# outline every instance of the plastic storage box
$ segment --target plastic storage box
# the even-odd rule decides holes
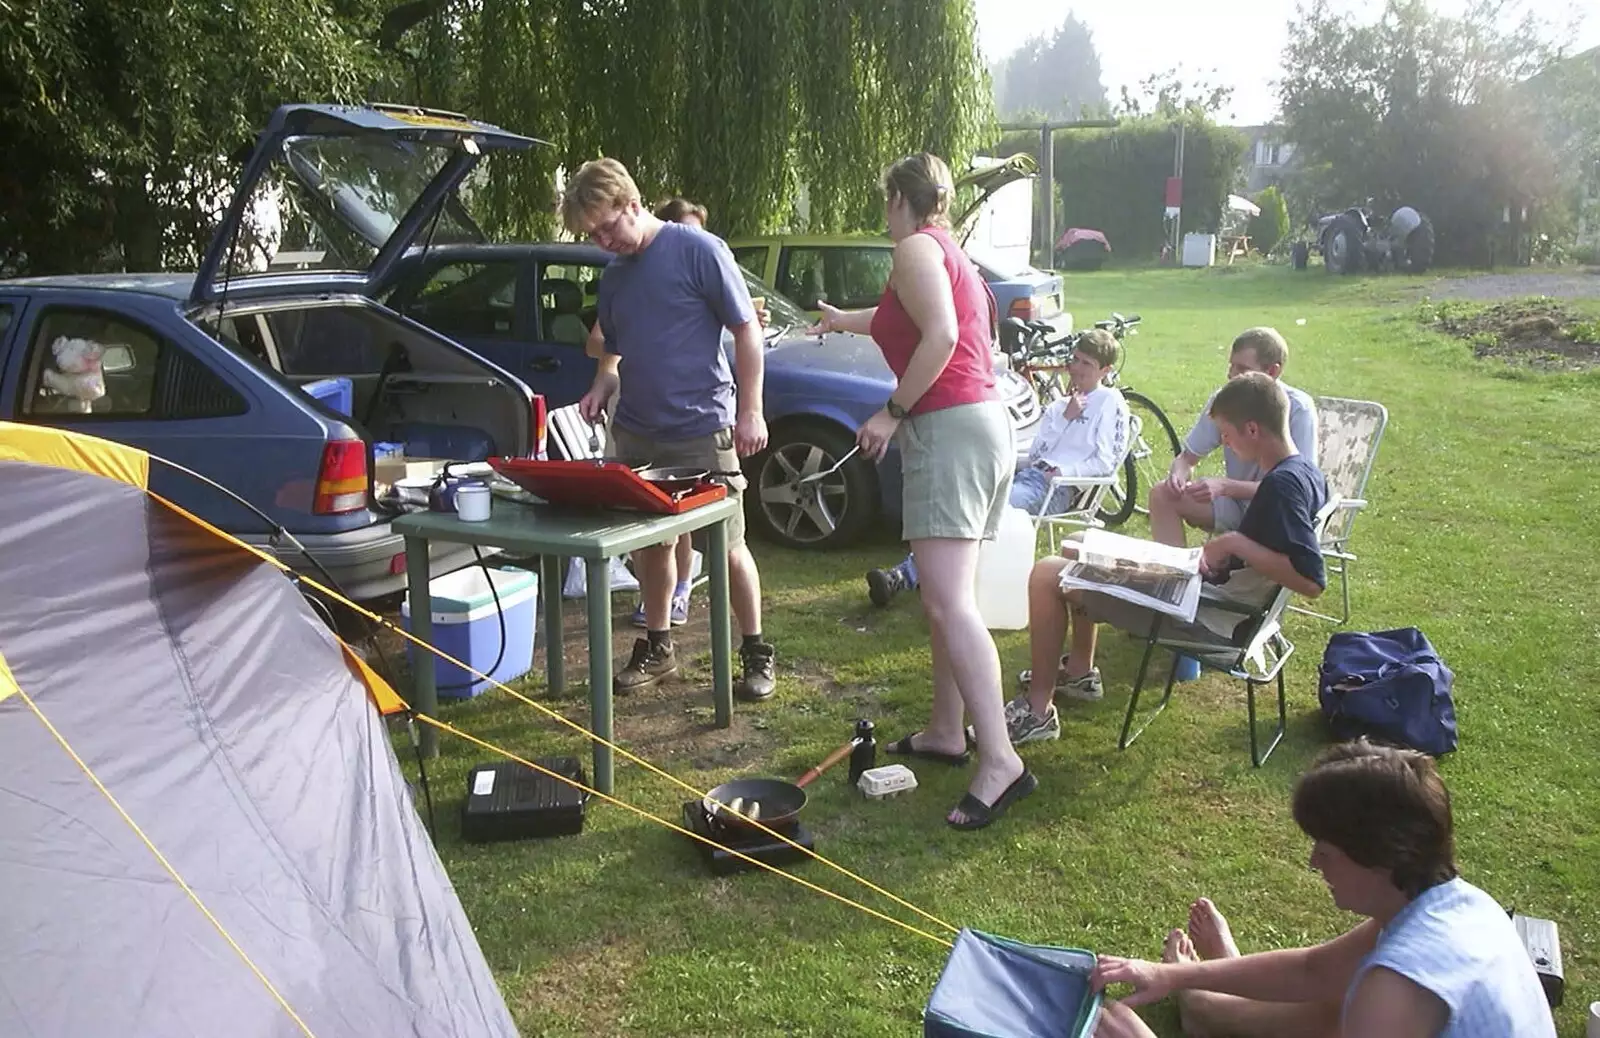
[[[467,794],[462,809],[462,838],[475,842],[579,834],[583,828],[588,792],[553,777],[510,760],[474,767],[467,776]],[[571,757],[541,757],[532,759],[538,766],[587,784],[580,761]]]
[[[347,418],[353,416],[353,386],[350,378],[340,377],[333,377],[303,384],[301,390]]]
[[[509,567],[485,569],[475,565],[429,581],[434,647],[503,684],[524,675],[531,668],[534,647],[538,582],[536,573]],[[472,698],[490,687],[490,683],[408,642],[408,656],[413,670],[432,660],[440,698]],[[412,630],[409,594],[402,605],[402,620],[407,630]],[[502,653],[500,612],[504,613],[505,645]]]
[[[1103,998],[1088,983],[1096,958],[1093,952],[1083,949],[1027,944],[969,929],[961,930],[923,1014],[923,1037],[928,1038],[1085,1038],[1093,1034]]]

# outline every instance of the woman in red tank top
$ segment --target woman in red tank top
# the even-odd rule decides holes
[[[903,476],[903,536],[911,543],[930,631],[933,685],[932,717],[924,729],[887,746],[888,751],[961,765],[969,761],[964,715],[972,718],[980,765],[967,792],[947,820],[958,829],[982,828],[1037,786],[1007,738],[998,653],[976,605],[975,579],[981,541],[994,536],[1008,497],[1016,457],[1010,419],[996,395],[992,353],[993,302],[985,282],[947,231],[947,214],[954,193],[949,169],[942,160],[925,152],[897,161],[883,178],[889,234],[896,244],[889,284],[875,309],[845,312],[822,304],[822,319],[813,331],[849,331],[873,336],[898,382],[884,407],[859,429],[857,441],[865,454],[881,460],[892,439],[900,451]]]

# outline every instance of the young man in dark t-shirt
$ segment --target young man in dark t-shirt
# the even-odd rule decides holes
[[[570,181],[561,203],[565,225],[616,255],[598,282],[598,313],[605,349],[593,384],[578,405],[585,420],[596,424],[616,397],[611,452],[627,462],[702,468],[727,485],[736,500],[746,486],[739,460],[765,448],[768,435],[762,408],[765,343],[746,283],[726,244],[698,227],[662,221],[641,205],[639,190],[623,164],[604,157],[584,164]],[[629,663],[614,678],[614,691],[621,695],[650,686],[678,671],[678,662],[670,631],[671,600],[677,580],[673,543],[640,550],[635,554],[648,636],[636,641]],[[745,640],[739,650],[742,668],[734,693],[745,700],[767,699],[774,691],[774,647],[762,637],[760,576],[745,541],[742,510],[726,521],[731,602]],[[734,337],[733,365],[721,346],[724,328]]]
[[[1313,462],[1297,453],[1289,432],[1289,399],[1281,386],[1268,375],[1252,371],[1234,378],[1213,397],[1210,412],[1227,447],[1265,473],[1237,529],[1215,536],[1203,546],[1200,566],[1205,588],[1193,622],[1163,615],[1162,634],[1176,639],[1232,646],[1237,627],[1247,619],[1238,612],[1207,603],[1220,600],[1254,609],[1265,606],[1282,586],[1310,599],[1320,596],[1326,584],[1324,564],[1316,534],[1316,516],[1327,501],[1326,481]],[[1057,691],[1073,699],[1098,700],[1103,694],[1100,673],[1093,665],[1098,621],[1136,634],[1147,635],[1156,614],[1146,607],[1099,592],[1061,589],[1061,576],[1069,560],[1053,555],[1036,563],[1029,579],[1031,668],[1027,692],[1007,705],[1008,729],[1014,744],[1059,737],[1060,725],[1053,699]],[[1068,631],[1069,610],[1072,617],[1070,651],[1063,666],[1058,655]]]

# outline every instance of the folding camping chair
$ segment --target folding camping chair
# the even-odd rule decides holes
[[[547,419],[548,434],[564,460],[589,460],[603,456],[607,436],[605,426],[587,422],[579,412],[579,405],[575,403],[551,410]]]
[[[1118,748],[1125,750],[1166,707],[1172,695],[1181,656],[1191,656],[1205,666],[1245,682],[1252,765],[1260,767],[1281,741],[1286,727],[1286,697],[1284,668],[1295,647],[1281,631],[1282,616],[1293,593],[1282,586],[1264,607],[1255,609],[1202,592],[1201,604],[1239,613],[1241,622],[1251,620],[1248,636],[1241,636],[1231,647],[1161,636],[1167,615],[1157,613],[1151,627],[1119,737]],[[1136,729],[1131,730],[1153,652],[1158,646],[1172,650],[1172,660],[1161,701]],[[1256,688],[1277,681],[1277,726],[1264,750],[1260,749],[1257,729]],[[1332,517],[1341,510],[1341,501],[1333,495],[1316,517],[1315,528],[1320,541]]]
[[[1348,550],[1351,531],[1356,515],[1366,507],[1366,487],[1387,421],[1387,410],[1376,402],[1330,397],[1318,398],[1318,465],[1326,478],[1330,496],[1341,499],[1340,509],[1329,523],[1320,541],[1329,577],[1338,576],[1341,587],[1342,612],[1336,616],[1299,605],[1289,605],[1292,611],[1339,624],[1348,623],[1351,614],[1348,569],[1357,556]]]
[[[1056,476],[1050,482],[1045,498],[1046,506],[1054,503],[1060,490],[1071,489],[1076,493],[1060,495],[1068,504],[1059,511],[1043,511],[1035,519],[1036,532],[1042,528],[1047,532],[1051,554],[1059,554],[1063,529],[1092,527],[1102,528],[1106,525],[1098,516],[1108,493],[1118,486],[1130,452],[1139,440],[1139,417],[1130,413],[1124,453],[1107,476]],[[1129,491],[1136,494],[1136,488],[1130,486]]]

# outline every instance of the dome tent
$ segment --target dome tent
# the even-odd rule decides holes
[[[280,567],[145,490],[152,458],[133,448],[53,429],[0,422],[0,695],[0,885],[7,897],[0,915],[0,1034],[117,1035],[129,1038],[344,1036],[513,1036],[516,1029],[404,785],[381,715],[404,708],[393,692],[318,621]]]

